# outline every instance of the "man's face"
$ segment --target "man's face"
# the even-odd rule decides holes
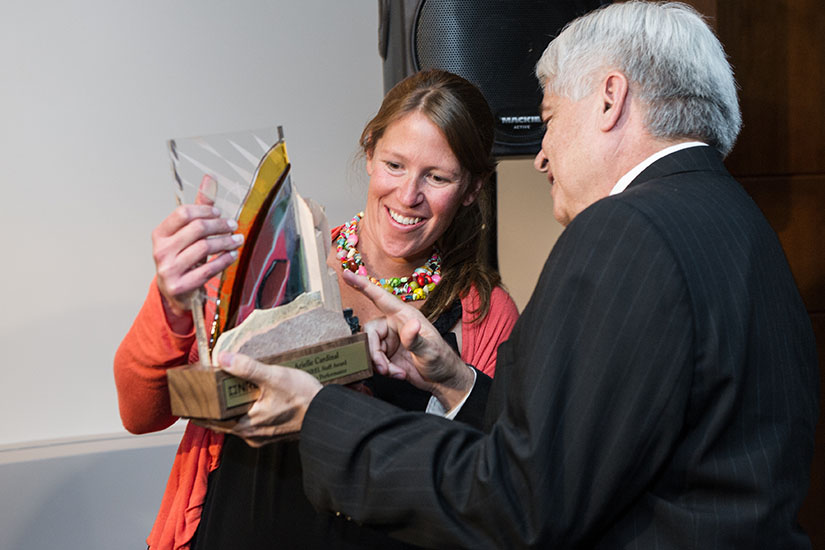
[[[607,195],[611,189],[604,189],[603,174],[599,174],[598,123],[598,99],[595,93],[576,101],[552,94],[548,91],[544,95],[541,108],[541,116],[546,128],[541,148],[534,162],[535,169],[547,174],[554,203],[554,217],[565,227],[578,213],[597,200]]]

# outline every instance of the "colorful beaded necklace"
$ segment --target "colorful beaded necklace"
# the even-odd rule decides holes
[[[368,275],[360,254],[356,248],[358,241],[357,226],[364,213],[360,212],[343,226],[336,241],[337,247],[337,259],[341,261],[342,268],[347,269],[359,275],[367,276],[371,282],[383,288],[405,302],[412,301],[424,300],[440,281],[441,257],[436,248],[424,266],[415,269],[411,275],[406,277],[377,279]]]

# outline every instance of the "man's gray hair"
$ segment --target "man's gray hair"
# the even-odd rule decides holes
[[[536,67],[536,74],[546,91],[576,101],[592,93],[597,82],[610,70],[618,70],[628,78],[632,92],[646,105],[644,124],[653,136],[661,138],[691,138],[703,141],[727,155],[733,147],[741,127],[741,117],[733,73],[720,42],[700,14],[686,4],[631,1],[606,6],[573,21],[548,45]]]

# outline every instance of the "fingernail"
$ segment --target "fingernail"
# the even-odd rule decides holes
[[[220,216],[221,212],[222,211],[218,208],[213,206],[212,209],[213,214],[216,216]]]
[[[221,366],[230,366],[235,356],[235,352],[221,352],[218,356],[218,361]]]
[[[234,241],[239,244],[243,243],[244,241],[244,235],[242,234],[233,234],[232,237],[233,241]]]
[[[228,219],[227,222],[227,226],[233,231],[237,229],[238,228],[238,224],[236,220],[232,219]]]
[[[229,251],[230,256],[234,259],[236,259],[238,256],[238,251],[236,250],[231,250],[233,251]]]

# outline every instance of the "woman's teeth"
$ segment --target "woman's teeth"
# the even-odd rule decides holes
[[[401,224],[406,225],[413,225],[421,221],[422,218],[414,217],[416,218],[411,218],[402,216],[396,212],[390,209],[389,212],[392,219]]]

